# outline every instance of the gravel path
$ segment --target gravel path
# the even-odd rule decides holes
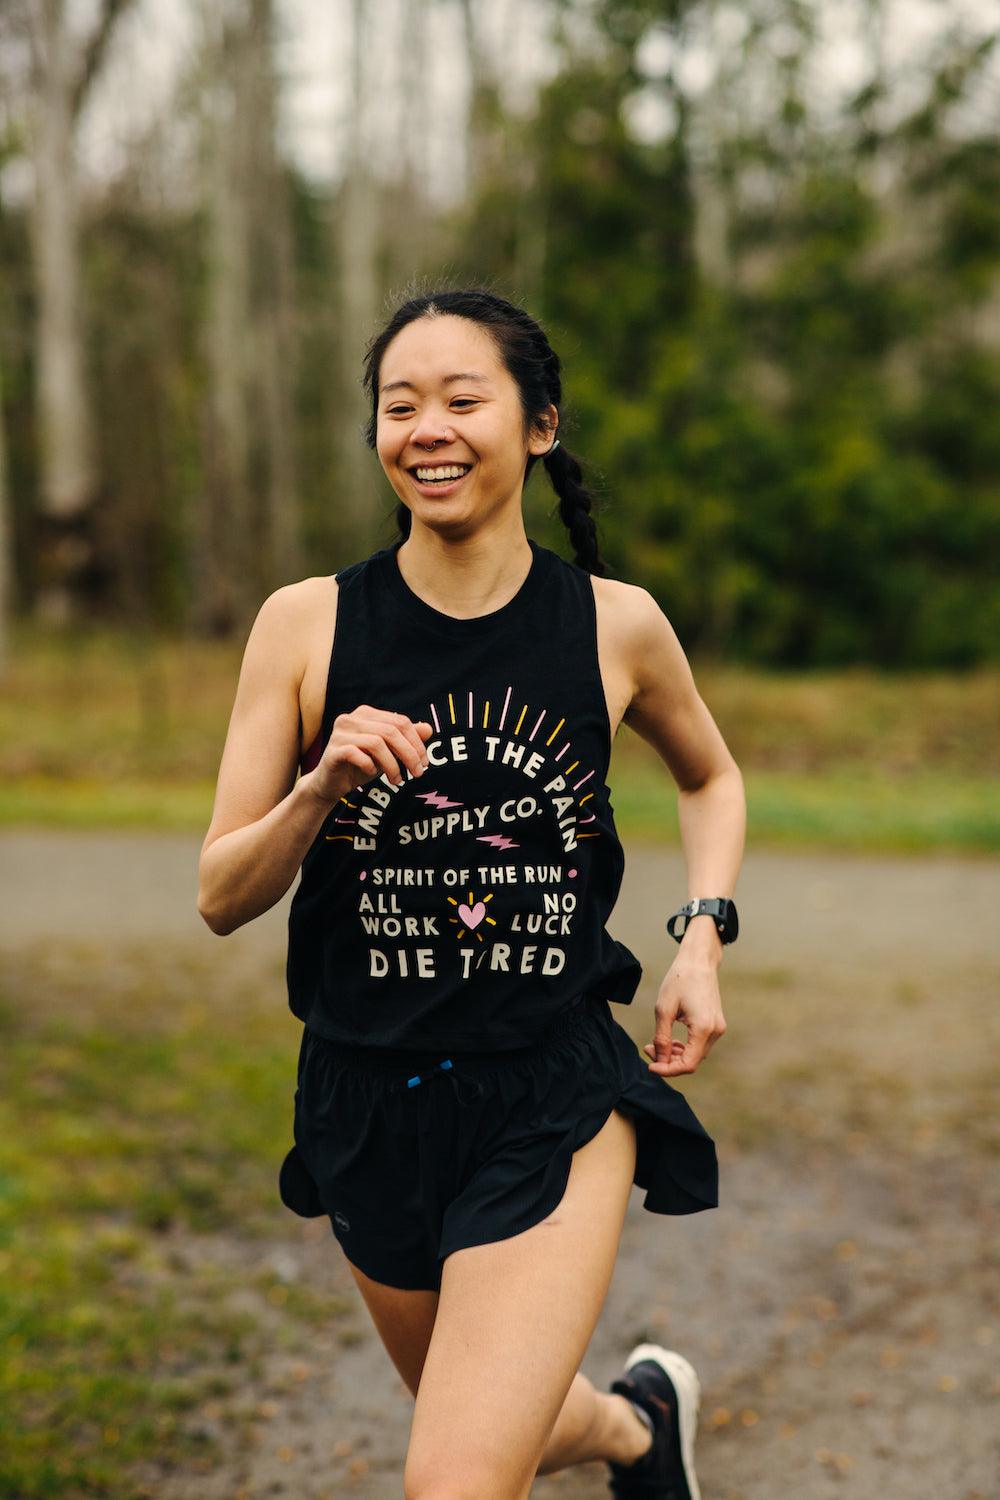
[[[631,1344],[647,1336],[681,1349],[697,1366],[704,1386],[698,1456],[703,1500],[821,1500],[837,1496],[885,1500],[994,1500],[1000,1493],[1000,1297],[997,1157],[960,1123],[902,1140],[851,1131],[838,1145],[788,1135],[757,1150],[718,1132],[723,1203],[716,1211],[673,1219],[647,1214],[634,1188],[612,1286],[582,1369],[605,1388]],[[730,1029],[706,1069],[737,1034],[749,1042],[771,1018],[744,998],[776,991],[812,1031],[780,1039],[789,1056],[814,1054],[832,1035],[816,1025],[827,996],[872,993],[870,1030],[856,1044],[887,1079],[925,1067],[928,1106],[935,1091],[935,1066],[988,1065],[1000,976],[996,913],[1000,900],[1000,863],[988,859],[863,857],[770,852],[748,854],[737,893],[744,931],[722,966],[722,987]],[[413,1402],[389,1362],[324,1222],[289,1216],[286,1236],[272,1243],[199,1235],[196,1249],[179,1234],[176,1253],[244,1265],[268,1260],[286,1278],[320,1282],[356,1303],[352,1337],[340,1322],[302,1358],[281,1351],[246,1385],[246,1405],[257,1413],[253,1441],[232,1448],[214,1473],[149,1475],[158,1500],[238,1500],[280,1494],[311,1500],[351,1495],[397,1500]],[[0,944],[14,946],[44,938],[179,942],[217,953],[235,973],[283,950],[288,899],[220,944],[194,910],[199,840],[181,836],[20,831],[0,835]],[[676,949],[661,925],[687,889],[678,850],[630,849],[625,880],[611,930],[642,955],[647,977],[631,1011],[615,1014],[645,1041],[656,985]],[[607,1494],[603,1464],[537,1480],[532,1494],[594,1500]],[[883,1026],[880,998],[919,984],[929,997],[926,1009]],[[710,1128],[695,1076],[683,1085]]]

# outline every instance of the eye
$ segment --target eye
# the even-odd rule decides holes
[[[479,404],[477,400],[473,398],[455,398],[451,404],[453,405],[457,404],[463,407]],[[405,406],[395,406],[387,410],[387,415],[395,415],[404,413],[412,408]]]

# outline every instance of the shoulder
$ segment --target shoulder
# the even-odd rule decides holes
[[[613,640],[618,658],[627,667],[634,685],[638,678],[644,653],[655,637],[658,620],[664,623],[664,617],[656,601],[645,588],[619,580],[591,575],[601,629]]]
[[[268,595],[260,606],[252,626],[248,646],[258,656],[292,669],[301,677],[309,657],[312,633],[329,619],[331,610],[335,610],[338,588],[335,576],[311,577],[281,586]]]
[[[268,595],[260,606],[253,627],[275,635],[292,633],[308,624],[319,608],[329,605],[330,599],[336,599],[338,586],[334,576],[315,576],[281,586]]]
[[[595,575],[591,575],[596,601],[625,625],[633,626],[641,614],[651,605],[656,608],[655,602],[645,589],[623,581]]]

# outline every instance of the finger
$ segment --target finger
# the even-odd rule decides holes
[[[372,733],[380,734],[413,776],[418,776],[427,759],[424,742],[418,734],[415,726],[408,716],[389,710],[376,709],[370,711],[360,720],[364,729]],[[395,775],[390,775],[389,779],[399,784]]]
[[[654,1054],[658,1057],[669,1057],[673,1041],[673,1026],[676,1018],[677,1010],[676,1006],[669,1009],[665,1008],[657,1009],[655,1013],[655,1025],[653,1042]]]
[[[401,784],[403,776],[398,762],[388,747],[383,735],[372,732],[364,732],[355,734],[355,744],[369,755],[377,767],[376,775],[383,774],[393,784]]]
[[[405,732],[402,724],[390,721],[403,720],[402,716],[379,710],[374,712],[379,716],[361,721],[366,734],[356,734],[355,738],[359,743],[364,739],[369,753],[376,755],[388,780],[395,785],[401,785],[404,779],[403,767],[414,777],[421,775],[425,756],[422,744],[418,750]],[[383,752],[377,753],[379,744]]]
[[[351,790],[379,774],[379,768],[372,758],[359,746],[351,745],[345,747],[339,751],[336,760],[342,765],[360,772],[359,776],[350,782]]]
[[[663,1074],[668,1070],[676,1070],[675,1064],[680,1060],[683,1049],[683,1044],[679,1042],[674,1042],[670,1056],[662,1055],[648,1062],[648,1071]]]
[[[395,713],[389,715],[407,740],[412,745],[417,765],[422,764],[426,761],[425,739],[429,738],[433,731],[432,726],[425,721],[414,721],[406,715]],[[421,727],[425,727],[428,732],[426,736],[422,736],[420,732]]]
[[[665,1076],[671,1076],[677,1074],[694,1073],[706,1054],[707,1033],[689,1033],[687,1041],[680,1045],[667,1061],[654,1063],[650,1066]]]
[[[424,747],[410,721],[385,728],[384,735],[396,755],[408,769],[413,777],[421,776],[427,765],[427,759]]]

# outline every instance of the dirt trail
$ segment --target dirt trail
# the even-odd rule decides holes
[[[699,1076],[681,1083],[720,1145],[721,1208],[681,1219],[650,1215],[634,1189],[611,1289],[582,1369],[605,1389],[631,1344],[646,1336],[680,1349],[696,1364],[704,1387],[698,1457],[703,1500],[822,1500],[836,1496],[907,1500],[991,1500],[1000,1493],[1000,1296],[996,1154],[979,1136],[981,1068],[994,1066],[1000,971],[996,939],[1000,862],[957,858],[898,859],[769,853],[748,854],[737,895],[745,932],[725,959],[721,979],[730,1030],[705,1069],[731,1047],[747,1068],[763,1068],[772,1048],[801,1061],[808,1107],[817,1118],[828,1104],[837,1127],[829,1138],[798,1131],[791,1105],[788,1128],[753,1148],[732,1128],[717,1129]],[[285,1279],[324,1284],[357,1304],[347,1341],[342,1321],[304,1357],[281,1348],[246,1386],[245,1409],[259,1412],[252,1443],[235,1446],[222,1425],[215,1433],[229,1457],[215,1473],[150,1475],[157,1500],[238,1500],[267,1495],[398,1500],[413,1402],[389,1363],[325,1222],[288,1215],[287,1233],[273,1242],[177,1235],[177,1252],[239,1265],[269,1260]],[[50,934],[73,939],[188,942],[217,951],[235,971],[283,950],[288,900],[220,945],[193,910],[199,840],[181,837],[20,832],[0,837],[0,944],[14,945]],[[647,974],[634,1006],[615,1015],[639,1041],[647,1040],[656,986],[676,950],[661,925],[687,889],[678,851],[634,849],[611,930],[641,954]],[[885,1130],[853,1120],[841,1064],[823,1077],[822,1055],[839,1044],[886,1085]],[[593,1464],[537,1481],[532,1495],[606,1496],[605,1466]],[[892,1129],[893,1088],[916,1087],[899,1107],[911,1111]],[[963,1097],[963,1067],[969,1068],[968,1121],[951,1104]],[[794,1105],[794,1073],[779,1075]]]

